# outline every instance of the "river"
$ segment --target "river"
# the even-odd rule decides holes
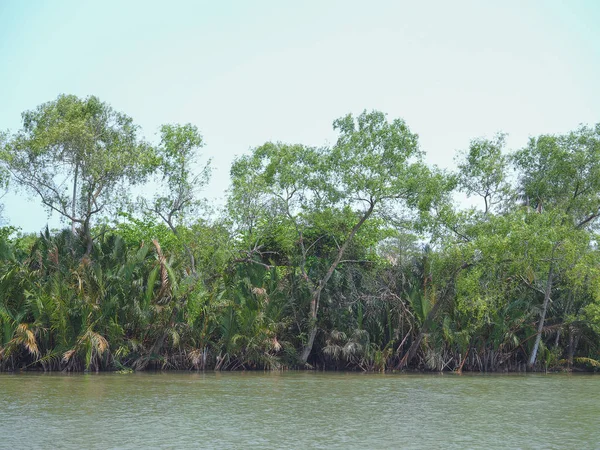
[[[324,373],[296,372],[270,373],[169,373],[97,374],[0,374],[0,448],[219,448],[562,448],[600,448],[600,375],[455,375]]]

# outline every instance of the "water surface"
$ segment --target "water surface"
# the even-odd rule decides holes
[[[343,373],[181,373],[89,374],[0,374],[0,448],[370,448],[600,448],[600,375],[390,375]]]

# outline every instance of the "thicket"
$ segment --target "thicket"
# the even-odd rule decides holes
[[[210,212],[201,195],[210,177],[210,161],[200,163],[203,139],[196,126],[163,125],[157,145],[144,141],[132,119],[94,97],[62,96],[23,114],[23,126],[17,132],[0,134],[2,183],[33,195],[70,225],[61,230],[24,235],[11,227],[0,228],[0,369],[84,370],[209,369],[217,370],[315,368],[375,371],[409,369],[469,371],[536,370],[596,370],[600,365],[600,256],[597,231],[600,212],[600,126],[582,126],[569,134],[532,137],[526,147],[508,152],[503,133],[488,139],[475,139],[456,156],[456,172],[425,165],[417,136],[402,119],[391,120],[376,111],[342,117],[333,123],[339,138],[333,146],[316,148],[299,144],[265,143],[233,162],[226,208]],[[133,198],[132,186],[150,186],[141,190],[155,194]],[[476,206],[466,209],[461,194]]]

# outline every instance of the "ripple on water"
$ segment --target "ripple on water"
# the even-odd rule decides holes
[[[161,373],[80,375],[0,374],[0,448],[15,448],[338,448],[580,448],[596,447],[600,441],[600,428],[597,423],[600,412],[600,376],[537,375],[517,376],[396,375],[286,372],[282,373],[221,373],[217,374]]]

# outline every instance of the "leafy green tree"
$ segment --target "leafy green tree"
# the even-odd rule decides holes
[[[459,188],[469,196],[475,195],[482,198],[484,202],[484,214],[488,214],[493,207],[504,201],[510,192],[509,184],[507,179],[509,159],[503,152],[505,145],[506,134],[499,133],[492,139],[475,139],[471,141],[469,151],[458,154]]]
[[[556,281],[567,268],[563,264],[565,255],[571,254],[575,257],[589,247],[589,236],[586,231],[594,228],[600,215],[600,123],[594,127],[582,127],[572,133],[557,136],[545,135],[531,139],[527,147],[515,153],[514,163],[519,172],[519,189],[527,207],[535,210],[537,214],[544,216],[544,229],[548,230],[548,245],[543,246],[543,251],[539,256],[533,270],[541,270],[543,274],[530,286],[543,294],[543,298],[535,341],[529,360],[530,368],[535,364],[544,326],[546,316]],[[534,245],[545,240],[533,234],[529,241]]]
[[[154,199],[149,209],[164,221],[176,236],[180,239],[188,255],[191,273],[196,274],[196,262],[189,245],[183,240],[178,226],[183,224],[185,218],[197,213],[201,203],[197,196],[197,192],[208,183],[211,172],[210,160],[196,173],[199,156],[198,152],[204,145],[202,137],[195,126],[188,124],[184,125],[162,125],[161,130],[161,142],[157,150],[159,164],[158,169],[164,183],[164,187]]]
[[[1,160],[20,186],[38,194],[49,208],[79,227],[84,240],[73,239],[72,230],[21,235],[12,227],[0,228],[0,370],[34,367],[46,370],[142,370],[146,368],[204,369],[279,368],[309,362],[315,366],[369,370],[411,367],[432,370],[492,370],[572,366],[600,368],[600,233],[600,126],[584,127],[563,135],[539,136],[513,155],[504,155],[504,135],[475,140],[458,158],[459,171],[451,176],[424,165],[416,136],[402,120],[390,121],[380,112],[349,115],[333,122],[339,137],[333,146],[321,148],[266,142],[233,163],[228,215],[216,221],[203,218],[197,191],[207,182],[211,166],[197,164],[203,139],[193,125],[163,125],[160,144],[154,149],[139,140],[132,121],[92,97],[84,100],[63,96],[24,115],[24,128],[14,135],[0,134]],[[156,196],[144,204],[146,212],[141,218],[119,211],[126,220],[108,226],[97,219],[122,205],[115,189],[142,181],[152,172],[164,183]],[[455,185],[470,197],[478,196],[484,206],[460,210],[448,200]]]
[[[253,155],[239,159],[232,168],[233,198],[237,209],[246,212],[253,222],[263,208],[260,203],[268,205],[288,218],[296,232],[298,267],[310,290],[309,328],[300,360],[306,362],[311,353],[318,328],[318,314],[321,295],[354,238],[371,218],[389,216],[396,206],[404,207],[404,211],[427,210],[436,197],[443,194],[446,180],[441,174],[435,174],[423,164],[416,134],[411,132],[405,122],[399,119],[389,122],[384,114],[376,111],[370,113],[364,112],[356,118],[349,115],[335,121],[334,127],[340,135],[334,148],[315,149],[299,145],[267,144],[255,150]],[[347,230],[338,243],[337,248],[324,271],[313,277],[307,269],[307,260],[313,244],[305,240],[305,218],[308,213],[349,208],[353,213]],[[248,200],[249,208],[240,207],[242,198]]]
[[[76,225],[80,226],[85,245],[85,255],[89,255],[93,245],[92,227],[94,217],[99,214],[107,214],[118,207],[126,199],[127,187],[142,182],[153,167],[155,157],[152,148],[138,138],[138,128],[128,116],[114,110],[106,103],[93,96],[82,99],[72,95],[61,95],[56,99],[22,114],[23,128],[8,139],[3,156],[9,170],[19,186],[37,195],[48,210],[56,212],[71,222],[74,233]]]

